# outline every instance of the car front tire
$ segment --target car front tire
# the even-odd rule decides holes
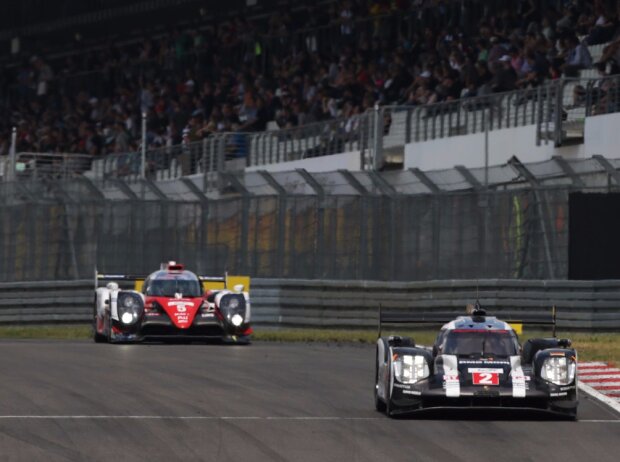
[[[379,353],[377,347],[377,355],[375,364],[376,364],[375,373],[375,377],[374,398],[376,412],[377,411],[382,413],[386,411],[386,404],[382,401],[378,395],[379,379]]]
[[[97,301],[95,296],[95,301],[94,305],[93,314],[92,328],[93,334],[93,339],[95,343],[105,343],[107,340],[106,336],[98,333],[97,330],[97,312],[96,303]]]

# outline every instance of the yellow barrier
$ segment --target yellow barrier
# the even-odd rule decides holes
[[[523,324],[521,323],[509,323],[509,324],[515,331],[518,335],[521,335],[523,332]]]
[[[204,281],[203,286],[204,290],[220,290],[227,289],[232,290],[235,285],[242,284],[245,288],[242,290],[249,292],[250,288],[250,276],[231,275],[227,275],[226,280],[224,281]]]
[[[250,276],[231,275],[227,275],[226,280],[224,281],[203,281],[203,290],[222,290],[227,288],[231,291],[235,285],[242,284],[245,288],[242,290],[249,292],[250,288]],[[134,290],[141,292],[144,284],[144,279],[136,279],[134,285]]]

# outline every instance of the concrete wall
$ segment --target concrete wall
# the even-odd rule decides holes
[[[489,165],[505,164],[509,158],[515,155],[523,162],[535,162],[547,160],[554,156],[561,156],[569,159],[588,158],[595,154],[600,154],[610,158],[617,158],[620,154],[620,113],[588,117],[585,123],[585,143],[577,145],[556,148],[552,143],[536,146],[536,125],[489,131]],[[483,167],[485,163],[485,134],[481,133],[408,144],[405,148],[404,168],[418,167],[422,170],[429,170],[450,168],[456,165],[463,165],[469,168]]]
[[[585,131],[586,158],[594,154],[600,154],[610,158],[620,158],[620,113],[613,114],[595,116],[586,118]]]

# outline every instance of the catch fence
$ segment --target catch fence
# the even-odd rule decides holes
[[[207,191],[200,176],[165,181],[73,178],[26,180],[0,183],[0,281],[84,279],[91,276],[96,266],[107,272],[147,273],[162,261],[176,260],[203,274],[220,274],[225,271],[265,278],[388,280],[415,280],[476,278],[565,279],[568,273],[568,197],[570,192],[584,189],[601,191],[618,190],[620,161],[597,158],[580,161],[553,160],[524,166],[515,158],[509,164],[484,170],[459,168],[424,173],[412,170],[379,173],[375,171],[312,173],[302,170],[275,173],[259,172],[220,175],[221,190],[216,194]],[[489,181],[489,189],[482,187],[485,176]]]

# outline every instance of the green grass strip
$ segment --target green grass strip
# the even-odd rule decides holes
[[[252,340],[259,341],[282,342],[310,342],[333,343],[371,344],[376,341],[376,332],[367,330],[302,329],[272,329],[256,327]],[[620,333],[603,333],[559,332],[557,336],[571,338],[578,352],[581,361],[607,361],[616,364],[620,364]],[[0,338],[11,339],[91,339],[91,327],[84,325],[29,325],[27,326],[0,326]],[[434,341],[437,331],[426,330],[398,332],[411,337],[419,344],[430,345]],[[539,332],[531,332],[521,336],[521,341],[533,336],[549,336],[549,333]],[[383,335],[390,335],[397,332],[386,331]]]

